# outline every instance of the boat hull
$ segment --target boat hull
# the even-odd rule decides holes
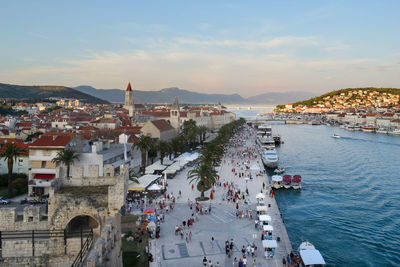
[[[301,189],[301,185],[299,184],[292,184],[292,188],[296,190]]]

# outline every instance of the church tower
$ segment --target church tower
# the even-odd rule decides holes
[[[134,108],[133,93],[130,82],[129,82],[126,90],[125,97],[125,103],[124,108],[128,110],[129,114],[129,117],[133,117],[134,112]]]
[[[178,100],[176,96],[170,110],[170,120],[171,126],[175,128],[175,131],[178,135],[180,131],[180,114]]]

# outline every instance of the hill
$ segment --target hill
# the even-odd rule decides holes
[[[307,106],[320,105],[324,104],[325,105],[329,103],[332,106],[339,103],[344,103],[348,104],[352,103],[356,103],[360,105],[371,104],[375,104],[383,101],[393,105],[398,104],[394,100],[399,98],[393,96],[400,96],[400,89],[394,88],[380,88],[368,87],[366,88],[349,88],[337,90],[306,100],[293,103],[293,107],[300,106],[298,105]]]
[[[78,99],[86,103],[101,104],[105,104],[110,102],[104,100],[68,87],[60,86],[27,86],[15,85],[0,83],[0,98],[7,99],[39,99],[46,99],[51,97],[60,98],[65,98]]]
[[[226,104],[271,104],[291,102],[313,96],[312,93],[306,92],[281,92],[283,93],[275,92],[262,94],[248,98],[244,98],[238,94],[208,94],[179,89],[179,88],[174,87],[172,88],[167,88],[156,91],[144,91],[134,90],[133,93],[135,103],[171,103],[176,95],[181,103],[215,103],[219,102]],[[97,89],[90,86],[84,85],[73,88],[79,91],[116,103],[121,103],[124,101],[125,91],[117,89]]]

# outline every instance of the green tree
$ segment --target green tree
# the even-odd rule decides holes
[[[152,139],[148,136],[143,135],[141,136],[140,136],[139,140],[132,145],[133,148],[138,148],[141,152],[142,161],[141,168],[142,174],[146,173],[145,172],[145,168],[147,164],[147,154],[151,147],[153,143]]]
[[[199,134],[200,140],[201,145],[203,145],[203,143],[205,140],[205,136],[208,130],[209,129],[205,126],[199,126],[197,130],[198,134]]]
[[[13,188],[17,190],[17,193],[18,195],[24,192],[26,192],[28,184],[28,180],[25,178],[16,178],[16,179],[12,181],[12,184]]]
[[[169,143],[165,141],[159,141],[157,145],[158,147],[159,152],[160,150],[161,164],[163,164],[163,160],[166,155],[167,155],[170,150],[170,143]]]
[[[200,191],[201,195],[201,198],[204,198],[204,192],[211,188],[211,187],[216,181],[217,175],[218,177],[217,173],[211,165],[206,162],[199,160],[194,169],[190,170],[188,174],[188,178],[190,181],[190,183],[194,182],[198,182],[196,188]]]
[[[13,193],[12,190],[12,181],[13,173],[12,175],[13,169],[14,161],[24,153],[26,152],[26,149],[18,146],[16,144],[10,143],[3,148],[3,149],[0,153],[0,157],[5,159],[3,161],[7,161],[8,173],[8,197],[12,197]]]
[[[79,160],[79,156],[74,150],[70,149],[64,149],[60,151],[59,151],[56,156],[52,160],[52,162],[56,163],[60,163],[66,165],[67,167],[67,177],[71,176],[70,175],[70,166],[73,165],[75,160]]]

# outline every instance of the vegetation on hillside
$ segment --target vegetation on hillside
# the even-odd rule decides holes
[[[359,90],[366,91],[376,91],[380,93],[388,93],[396,95],[400,95],[400,89],[394,88],[380,88],[368,87],[366,88],[349,88],[337,90],[324,94],[320,96],[309,99],[304,101],[300,101],[293,103],[293,107],[295,107],[300,105],[307,106],[311,106],[317,104],[319,101],[328,96],[332,97],[343,93],[348,94],[349,91]],[[353,96],[354,98],[358,96]]]

